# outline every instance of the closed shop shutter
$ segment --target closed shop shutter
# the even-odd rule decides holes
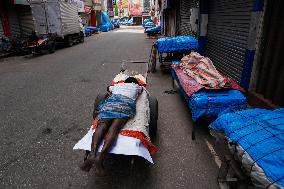
[[[4,35],[4,34],[1,18],[0,21],[0,36]]]
[[[179,5],[179,22],[178,20],[179,25],[178,30],[179,28],[178,35],[197,35],[192,32],[192,28],[190,22],[190,18],[191,14],[190,9],[193,8],[197,8],[199,5],[198,0],[180,0]]]
[[[267,1],[267,4],[264,17],[264,21],[263,30],[261,38],[261,44],[259,50],[257,61],[257,73],[255,91],[260,94],[265,98],[270,100],[274,104],[283,107],[284,105],[284,67],[283,60],[284,38],[284,25],[283,20],[284,0],[276,0],[272,1]]]
[[[205,53],[213,62],[216,68],[224,74],[228,75],[239,83],[241,80],[243,67],[245,59],[245,53],[247,45],[252,9],[253,9],[253,0],[245,0],[247,1],[239,0],[217,0],[213,1],[209,1],[209,7],[207,39],[206,51]]]
[[[11,30],[11,31],[12,36],[20,36],[21,34],[20,26],[18,17],[17,12],[15,8],[16,7],[11,7],[8,11],[9,22]]]
[[[33,30],[35,30],[34,23],[30,6],[19,6],[17,10],[19,11],[19,15],[21,30],[23,37],[28,36],[30,35]]]

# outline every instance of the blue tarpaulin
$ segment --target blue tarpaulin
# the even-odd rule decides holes
[[[224,133],[229,139],[238,144],[248,153],[255,163],[263,169],[266,175],[272,183],[275,182],[284,188],[284,108],[273,110],[257,109],[250,109],[233,113],[224,114],[211,124],[211,129]]]
[[[209,90],[203,89],[195,93],[189,97],[184,90],[174,70],[172,70],[172,76],[177,82],[179,86],[180,90],[184,97],[187,103],[187,106],[191,109],[192,117],[193,121],[197,121],[200,117],[201,118],[211,121],[215,120],[218,116],[220,114],[224,112],[229,112],[233,111],[240,110],[247,108],[247,102],[246,98],[240,91],[232,89],[216,90]]]
[[[146,33],[152,33],[161,31],[161,26],[159,26],[155,27],[146,29]]]
[[[99,28],[100,28],[100,31],[105,32],[109,31],[110,30],[114,29],[114,27],[107,13],[106,12],[102,12],[102,23]]]
[[[198,48],[198,40],[195,38],[191,36],[178,36],[176,37],[169,37],[161,38],[156,41],[157,48],[160,54],[161,53],[167,53],[180,51],[193,50],[197,50]]]
[[[85,33],[91,33],[96,32],[99,30],[95,27],[89,26],[87,27],[85,27]]]
[[[145,27],[151,27],[155,25],[154,22],[150,21],[147,22],[142,24],[144,28]]]

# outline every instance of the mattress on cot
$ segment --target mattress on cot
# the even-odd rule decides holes
[[[195,37],[189,36],[178,36],[176,37],[169,37],[161,38],[156,41],[157,48],[159,53],[166,53],[182,51],[197,50],[198,48],[198,41]]]
[[[223,133],[229,141],[228,145],[234,155],[242,164],[243,168],[251,178],[254,184],[259,188],[284,188],[284,108],[273,110],[257,109],[250,109],[232,113],[223,114],[209,126],[211,130],[216,133]]]
[[[180,90],[186,100],[188,106],[191,110],[192,116],[193,121],[197,121],[200,117],[207,120],[212,121],[217,118],[220,113],[229,112],[248,108],[247,107],[247,102],[246,98],[240,91],[232,89],[218,90],[208,90],[197,87],[196,89],[192,82],[187,83],[179,81],[183,79],[188,79],[188,75],[184,74],[185,77],[181,77],[181,72],[178,77],[174,69],[172,69],[172,77],[177,81]],[[196,91],[193,93],[187,90],[191,90]],[[191,96],[187,95],[191,93]]]

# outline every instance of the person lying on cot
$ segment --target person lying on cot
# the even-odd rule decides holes
[[[83,163],[84,164],[80,165],[81,170],[88,172],[92,167],[95,163],[97,177],[98,176],[103,176],[106,174],[104,168],[103,163],[105,156],[108,152],[116,140],[120,131],[129,119],[135,116],[136,112],[136,100],[138,96],[142,91],[142,87],[138,85],[138,80],[133,77],[128,77],[124,83],[119,83],[113,86],[108,87],[109,94],[105,101],[101,102],[101,104],[97,107],[97,111],[94,117],[98,116],[98,125],[92,137],[91,151],[87,153]],[[103,147],[100,153],[98,153],[98,149],[103,139],[104,139]]]

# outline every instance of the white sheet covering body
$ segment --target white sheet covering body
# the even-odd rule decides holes
[[[136,104],[136,115],[131,119],[127,122],[123,129],[124,130],[129,130],[143,132],[148,140],[150,140],[149,133],[149,128],[150,112],[148,96],[147,91],[143,90],[142,94],[138,98]],[[140,140],[132,137],[124,136],[119,134],[116,144],[114,144],[109,153],[117,154],[130,155],[136,155],[144,158],[150,162],[154,163],[148,150],[142,143]],[[91,128],[88,132],[73,148],[74,150],[78,149],[85,150],[91,150],[92,137],[94,130]],[[99,150],[100,152],[103,146],[103,141],[100,145]]]

